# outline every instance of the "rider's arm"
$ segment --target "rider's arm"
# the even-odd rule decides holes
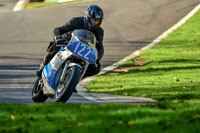
[[[75,18],[73,18],[66,23],[65,25],[55,28],[53,32],[55,37],[61,37],[62,34],[66,33],[75,29],[76,29],[77,25],[79,25],[80,21],[76,16]]]
[[[99,28],[97,35],[98,33],[97,37],[96,35],[97,39],[96,37],[97,41],[96,47],[98,51],[98,61],[100,61],[104,54],[104,50],[103,43],[104,32],[102,28]]]

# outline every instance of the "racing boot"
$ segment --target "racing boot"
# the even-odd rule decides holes
[[[48,64],[50,60],[49,59],[47,55],[45,55],[44,60],[36,72],[36,75],[39,77],[43,76],[42,75],[43,68]]]
[[[39,68],[36,72],[36,74],[39,78],[40,77],[42,76],[42,72],[44,67],[45,66],[43,62],[42,63]]]

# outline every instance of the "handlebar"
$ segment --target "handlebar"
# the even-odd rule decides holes
[[[63,42],[65,43],[58,43],[60,42],[56,43],[56,46],[60,47],[65,46],[70,42],[68,41]]]

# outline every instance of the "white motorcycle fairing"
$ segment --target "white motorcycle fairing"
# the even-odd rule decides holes
[[[42,72],[42,78],[40,77],[39,76],[35,83],[32,92],[32,98],[34,102],[44,102],[48,97],[54,99],[54,101],[59,102],[66,102],[70,97],[75,90],[77,85],[79,82],[84,76],[88,68],[89,64],[95,64],[97,60],[98,54],[96,47],[96,38],[94,34],[90,31],[85,29],[76,29],[78,30],[74,30],[71,34],[72,36],[69,42],[67,40],[65,43],[61,44],[56,44],[61,47],[59,51],[53,58],[44,68]]]
[[[73,54],[69,51],[63,50],[65,51],[59,51],[53,58],[48,65],[45,66],[42,73],[42,76],[44,84],[43,90],[44,94],[48,96],[52,96],[53,97],[55,93],[56,87],[55,81],[57,81],[56,78],[57,78],[56,76],[58,71],[61,66],[65,61],[66,59],[72,55]]]

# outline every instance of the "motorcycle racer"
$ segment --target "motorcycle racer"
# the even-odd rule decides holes
[[[40,67],[36,72],[37,76],[40,77],[41,77],[42,71],[45,65],[47,65],[58,51],[59,51],[60,47],[57,45],[63,43],[66,41],[66,37],[65,40],[62,36],[62,35],[67,33],[68,40],[71,32],[76,29],[85,29],[89,30],[95,34],[97,42],[96,47],[98,52],[98,56],[97,60],[95,64],[90,64],[86,72],[84,77],[94,75],[100,72],[100,70],[101,66],[100,61],[104,54],[103,40],[104,34],[104,30],[100,27],[104,18],[103,11],[99,6],[95,5],[91,5],[86,9],[85,14],[83,17],[75,17],[68,21],[67,23],[62,26],[55,28],[53,32],[54,36],[54,41],[50,42],[50,43],[47,49],[47,53],[45,54],[44,59]]]

